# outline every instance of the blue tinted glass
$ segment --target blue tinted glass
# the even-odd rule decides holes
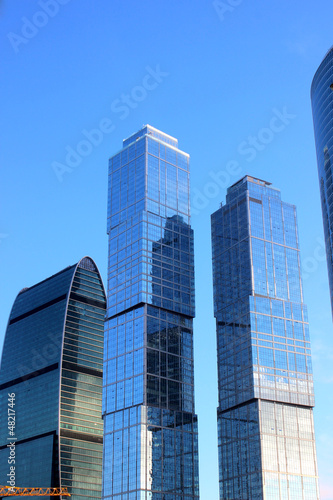
[[[198,499],[198,451],[196,417],[194,413],[193,336],[194,298],[194,267],[193,232],[190,225],[188,155],[178,149],[177,140],[147,125],[123,142],[122,165],[110,172],[108,203],[109,264],[108,275],[108,308],[105,334],[107,347],[105,362],[103,418],[105,423],[105,467],[103,479],[104,495],[129,500],[150,498],[174,500],[180,498],[191,500]],[[129,412],[129,417],[125,423],[125,411]],[[111,162],[118,162],[118,153]]]
[[[326,250],[332,310],[333,310],[333,224],[332,212],[333,208],[332,187],[333,176],[332,167],[333,141],[331,122],[332,114],[333,94],[331,85],[333,81],[333,50],[331,48],[321,63],[312,81],[311,92],[312,107],[315,136],[320,191]]]
[[[106,307],[105,294],[98,270],[92,260],[86,257],[75,265],[20,293],[15,301],[6,333],[0,375],[0,402],[8,407],[8,393],[15,394],[15,415],[17,424],[15,428],[16,484],[31,487],[41,486],[47,488],[60,485],[67,487],[72,497],[95,498],[101,497],[102,452],[103,424],[101,419],[102,403],[103,326]],[[8,472],[8,424],[3,423],[8,412],[0,411],[0,471],[3,478]],[[85,468],[93,472],[82,476],[81,471]],[[15,358],[11,353],[15,344]]]
[[[228,189],[227,203],[212,215],[212,231],[214,314],[216,318],[219,390],[218,420],[220,499],[267,498],[284,500],[292,489],[291,497],[302,498],[302,481],[306,475],[308,499],[319,500],[314,435],[309,432],[313,429],[312,409],[314,402],[309,337],[306,308],[302,302],[302,293],[295,207],[282,201],[279,192],[264,181],[247,176]]]

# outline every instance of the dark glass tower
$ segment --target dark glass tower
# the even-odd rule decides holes
[[[109,164],[108,221],[109,247],[108,294],[107,320],[105,327],[105,350],[103,407],[104,431],[103,499],[119,500],[198,500],[198,459],[197,418],[194,412],[193,352],[194,280],[193,234],[190,224],[189,179],[189,156],[178,148],[178,141],[148,125],[123,142],[123,149],[112,157]]]
[[[228,189],[226,204],[212,215],[214,306],[217,328],[219,403],[217,412],[219,445],[220,498],[224,500],[319,500],[313,416],[314,397],[307,309],[303,302],[296,211],[295,206],[283,202],[279,191],[266,182],[246,176]]]
[[[333,127],[332,123],[333,119],[333,46],[326,55],[314,76],[311,88],[311,95],[314,127],[318,169],[323,221],[326,246],[326,251],[330,290],[332,311],[333,314],[333,180],[331,159],[333,152]]]
[[[73,500],[101,499],[103,428],[101,416],[102,393],[103,329],[106,306],[105,291],[97,268],[91,258],[85,257],[77,264],[69,267],[32,287],[24,289],[17,296],[10,315],[3,348],[0,375],[0,469],[1,483],[8,486],[10,450],[7,445],[15,440],[15,482],[17,487],[67,487]],[[8,426],[8,394],[15,394],[15,430],[10,430]]]

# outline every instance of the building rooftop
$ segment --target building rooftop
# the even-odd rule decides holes
[[[235,186],[244,182],[245,182],[245,180],[258,184],[265,186],[270,186],[273,184],[269,182],[264,180],[247,175],[245,175],[245,176],[235,183],[231,185],[229,189],[234,187]]]
[[[135,133],[130,135],[130,136],[123,140],[123,147],[127,146],[139,138],[145,135],[150,135],[168,144],[178,148],[178,140],[175,138],[148,124],[143,125],[141,129]]]

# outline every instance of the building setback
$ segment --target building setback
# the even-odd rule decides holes
[[[77,264],[69,267],[32,287],[23,289],[18,295],[11,311],[5,337],[0,370],[0,476],[4,485],[9,486],[7,482],[10,467],[8,442],[15,441],[15,485],[19,487],[68,487],[72,500],[101,499],[102,456],[103,444],[103,424],[101,416],[102,396],[103,331],[106,303],[104,288],[96,265],[89,257],[85,257]],[[10,429],[7,421],[9,404],[15,402],[15,429]]]
[[[314,397],[307,310],[303,301],[296,213],[295,206],[283,202],[279,191],[264,181],[246,176],[227,190],[226,204],[212,215],[213,277],[214,289],[214,312],[217,327],[218,383],[219,404],[217,412],[218,421],[220,494],[221,500],[257,500],[261,499],[282,500],[319,500],[313,416]]]
[[[333,124],[332,126],[333,113],[333,46],[326,55],[315,74],[312,82],[311,91],[311,96],[314,128],[317,158],[320,191],[325,241],[331,301],[332,312],[333,314],[333,177],[332,172],[333,138]]]
[[[108,279],[108,303],[105,333],[103,412],[104,426],[103,499],[150,500],[198,500],[198,456],[197,419],[194,408],[193,351],[194,281],[193,234],[190,224],[189,179],[189,155],[178,149],[178,140],[148,125],[123,142],[123,149],[111,158],[109,164],[108,211],[109,256]]]

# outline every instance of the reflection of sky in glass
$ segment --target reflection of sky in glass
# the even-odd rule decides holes
[[[109,317],[139,303],[149,303],[190,316],[194,316],[194,284],[193,233],[189,225],[189,187],[188,156],[177,149],[145,135],[128,145],[127,148],[110,159],[108,228],[109,229]]]
[[[73,498],[97,499],[101,492],[103,422],[100,417],[102,402],[103,330],[106,304],[104,289],[97,268],[91,259],[86,257],[81,260],[78,265],[71,266],[36,285],[21,291],[12,308],[6,335],[0,373],[0,401],[5,404],[9,393],[15,393],[16,426],[15,431],[16,447],[15,468],[16,484],[28,487],[67,487]],[[5,478],[9,471],[8,456],[8,431],[7,412],[0,410],[0,477]]]
[[[332,309],[333,307],[333,199],[332,195],[333,191],[333,181],[331,161],[333,154],[333,147],[332,116],[333,94],[331,86],[333,81],[333,49],[331,48],[320,65],[313,79],[311,90],[311,95],[314,127],[320,189],[324,229],[326,244],[326,250]]]
[[[312,369],[306,306],[303,304],[296,213],[294,206],[281,201],[280,192],[263,181],[246,177],[228,189],[226,205],[212,215],[214,294],[214,304],[217,328],[219,392],[220,476],[222,498],[259,498],[264,484],[267,498],[286,498],[283,492],[287,487],[302,499],[319,499],[316,478],[304,478],[317,475],[312,412],[314,404]],[[247,481],[248,469],[247,460],[255,460],[259,471],[253,474],[251,481]],[[275,474],[267,475],[266,470],[287,472],[285,479]],[[236,443],[245,449],[239,456],[233,450]],[[300,474],[299,483],[287,474]],[[224,467],[225,457],[229,457],[229,468]],[[305,434],[307,442],[299,441]],[[228,425],[235,426],[230,434]],[[257,451],[261,439],[261,453]],[[295,433],[292,429],[294,425],[299,430]],[[242,471],[236,474],[234,468]],[[250,411],[257,415],[254,419]]]
[[[178,149],[178,141],[147,125],[140,131],[124,141],[123,150],[110,159],[108,221],[109,243],[108,306],[106,333],[104,391],[105,453],[104,496],[129,492],[136,499],[135,490],[148,491],[150,500],[160,499],[162,494],[187,495],[188,500],[198,498],[198,469],[197,420],[194,410],[193,343],[194,285],[193,232],[189,224],[189,156]],[[130,463],[128,450],[137,457],[137,461]]]

